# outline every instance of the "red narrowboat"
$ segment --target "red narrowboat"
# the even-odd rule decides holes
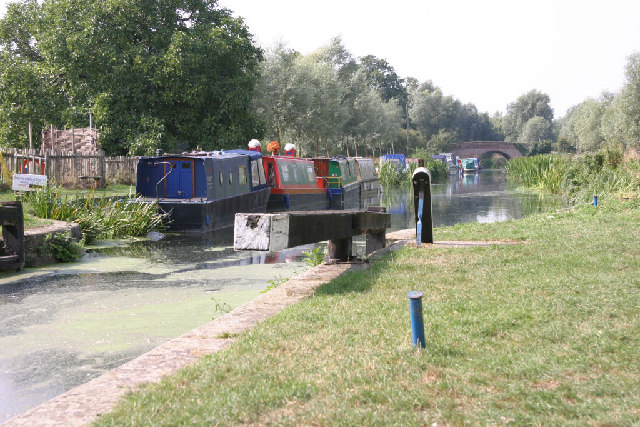
[[[267,211],[298,210],[321,210],[328,209],[329,203],[328,191],[324,180],[316,177],[314,169],[314,161],[287,156],[263,156],[264,169],[268,184],[271,190],[267,206]]]

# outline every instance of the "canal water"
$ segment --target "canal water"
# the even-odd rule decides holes
[[[111,242],[107,245],[91,248],[80,262],[0,275],[0,423],[93,378],[252,299],[268,287],[307,270],[303,252],[312,249],[312,245],[291,249],[274,254],[233,251],[233,230],[203,235],[184,234],[133,242]],[[483,171],[474,175],[453,176],[445,183],[432,185],[434,226],[468,222],[490,222],[517,218],[547,208],[552,201],[533,195],[521,194],[507,189],[503,175],[497,171]],[[368,205],[383,204],[392,215],[392,229],[415,228],[413,203],[409,188],[385,189],[380,200],[367,200]]]

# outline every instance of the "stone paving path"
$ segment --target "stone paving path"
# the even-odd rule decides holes
[[[232,343],[234,339],[224,338],[251,329],[258,323],[276,314],[286,307],[298,302],[314,292],[317,287],[332,280],[349,270],[366,268],[367,264],[323,264],[313,268],[230,312],[160,346],[140,356],[135,359],[61,395],[3,423],[2,426],[77,426],[91,424],[100,414],[109,412],[124,394],[144,383],[157,382],[163,377],[174,373],[205,355],[217,352]],[[377,257],[404,244],[400,242],[374,253],[372,257]]]

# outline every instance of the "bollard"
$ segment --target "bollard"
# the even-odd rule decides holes
[[[597,207],[597,195],[594,195],[593,200],[593,206],[596,207]]]
[[[419,247],[421,246],[422,234],[422,226],[423,226],[422,222],[424,206],[424,192],[420,190],[419,195],[419,203],[418,208],[416,228],[416,246]]]
[[[431,196],[431,181],[430,172],[424,168],[417,168],[413,173],[412,180],[413,186],[416,227],[416,243],[419,247],[421,243],[433,243],[432,197]]]
[[[423,292],[417,291],[410,291],[407,295],[410,301],[410,313],[412,329],[412,338],[414,347],[425,348],[425,341],[423,317],[422,300]]]

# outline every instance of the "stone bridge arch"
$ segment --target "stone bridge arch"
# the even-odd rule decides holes
[[[452,155],[461,158],[466,158],[475,157],[480,158],[489,153],[496,153],[502,155],[508,160],[517,157],[522,157],[523,155],[513,143],[498,141],[477,141],[473,142],[465,142],[452,145],[451,151]]]

